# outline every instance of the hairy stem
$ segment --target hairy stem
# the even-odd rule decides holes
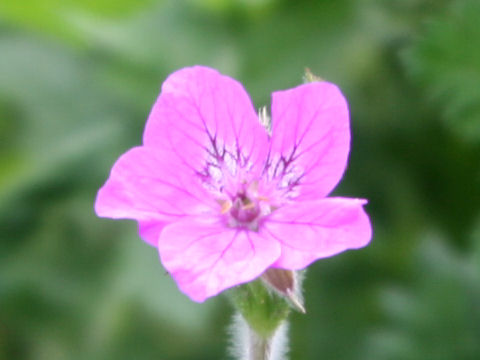
[[[252,333],[250,338],[249,355],[249,360],[270,360],[270,352],[271,354],[270,347],[271,345],[269,339],[258,338]]]
[[[274,331],[268,335],[260,335],[249,326],[241,314],[237,313],[234,318],[230,330],[233,336],[231,344],[231,352],[235,359],[240,360],[287,360],[286,355],[288,351],[287,323],[284,320]]]
[[[300,311],[305,311],[301,302],[300,296],[296,295],[298,291],[297,275],[284,270],[274,270],[266,272],[265,277],[236,287],[229,291],[230,298],[237,312],[230,330],[233,336],[232,349],[237,360],[285,360],[288,349],[287,326],[287,318],[292,307]]]

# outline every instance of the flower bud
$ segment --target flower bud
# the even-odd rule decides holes
[[[263,281],[267,286],[275,291],[282,296],[286,298],[295,309],[303,313],[306,313],[303,303],[303,301],[299,295],[300,292],[298,286],[298,276],[296,272],[289,270],[282,269],[276,268],[270,268],[265,271],[261,277]]]

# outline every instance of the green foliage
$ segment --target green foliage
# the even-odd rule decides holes
[[[428,235],[428,239],[420,248],[414,259],[416,267],[420,270],[407,286],[386,287],[380,294],[379,305],[383,311],[387,320],[377,329],[370,333],[362,359],[382,359],[399,358],[407,360],[418,360],[427,358],[438,359],[476,359],[480,351],[478,336],[480,328],[480,314],[476,305],[480,300],[480,276],[472,255],[466,259],[458,256],[454,250],[443,245],[436,236]]]
[[[104,181],[113,162],[125,150],[140,143],[145,120],[166,74],[183,66],[198,63],[212,66],[242,81],[258,107],[269,104],[270,91],[300,84],[306,67],[324,79],[338,83],[349,100],[352,117],[352,151],[348,170],[335,195],[367,197],[374,228],[374,240],[369,247],[312,264],[304,284],[307,315],[291,313],[291,359],[479,359],[480,244],[479,79],[480,60],[479,29],[480,8],[477,1],[410,0],[406,1],[347,0],[301,1],[101,1],[7,0],[0,5],[0,359],[202,359],[223,358],[227,342],[226,326],[231,315],[229,303],[220,297],[200,305],[190,302],[162,269],[156,250],[139,241],[135,224],[96,218],[92,210],[96,192]]]
[[[418,40],[405,56],[409,71],[416,82],[425,89],[426,95],[439,110],[439,114],[445,121],[450,130],[470,141],[478,142],[480,138],[480,94],[479,90],[480,76],[480,28],[478,24],[478,15],[480,11],[480,2],[473,0],[462,0],[453,3],[440,14],[431,18],[425,26],[425,32],[420,35]]]
[[[70,0],[27,0],[23,1],[5,0],[0,5],[0,20],[36,31],[58,35],[71,40],[76,38],[75,30],[70,21],[76,14],[89,14],[98,18],[106,17],[110,18],[124,16],[130,14],[143,8],[148,4],[153,3],[153,0],[139,0],[135,1],[127,0],[86,0],[82,1]]]
[[[290,311],[290,305],[285,299],[267,289],[260,279],[247,284],[235,287],[229,291],[229,295],[236,310],[239,311],[250,327],[261,337],[267,338],[271,337],[280,324],[286,319]]]

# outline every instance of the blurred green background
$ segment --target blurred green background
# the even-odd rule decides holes
[[[353,140],[349,168],[335,194],[368,198],[375,238],[367,248],[317,262],[309,269],[305,283],[307,315],[291,315],[291,359],[400,359],[480,359],[480,22],[480,0],[329,0],[321,1],[189,0],[1,0],[0,7],[0,359],[116,359],[227,359],[227,327],[233,312],[223,296],[197,305],[180,293],[159,262],[157,252],[137,238],[135,222],[98,219],[92,210],[96,192],[106,179],[112,164],[121,153],[140,143],[145,120],[166,75],[181,67],[196,64],[209,65],[242,81],[257,107],[270,103],[270,92],[299,85],[305,68],[341,86],[351,105]]]

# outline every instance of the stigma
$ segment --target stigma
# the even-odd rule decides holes
[[[220,206],[220,214],[225,217],[225,218],[229,227],[245,228],[252,230],[257,231],[262,217],[272,212],[268,197],[258,194],[258,181],[253,181],[250,183],[241,182],[236,192],[225,198],[217,200]]]

